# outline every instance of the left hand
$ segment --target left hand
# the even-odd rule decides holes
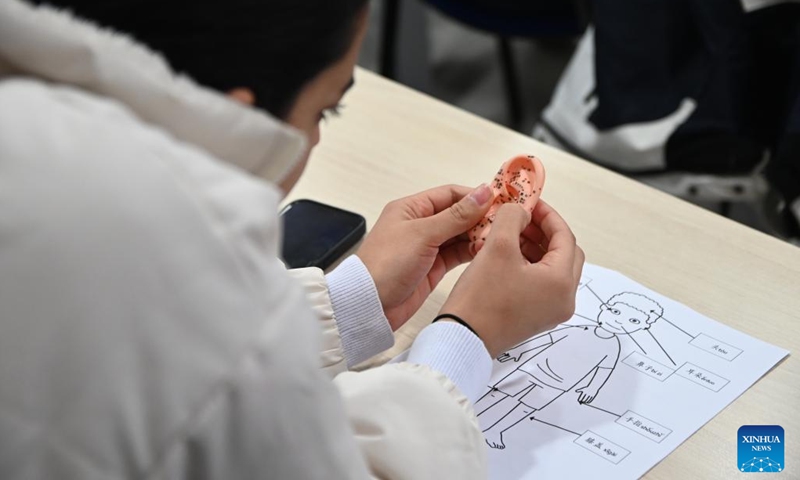
[[[416,312],[448,271],[472,259],[466,233],[482,219],[491,205],[493,196],[490,188],[484,185],[473,190],[468,187],[453,185],[448,185],[435,188],[389,203],[359,249],[357,254],[373,277],[385,313],[393,330],[397,330]]]
[[[515,362],[519,362],[521,358],[521,355],[517,356],[513,356],[513,355],[507,352],[502,354],[496,359],[500,362],[503,363],[513,360]]]

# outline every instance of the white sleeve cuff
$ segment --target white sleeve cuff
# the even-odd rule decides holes
[[[492,369],[492,360],[482,341],[465,327],[455,322],[441,321],[430,325],[421,331],[415,340],[409,352],[406,362],[426,365],[448,377],[473,404],[488,385]]]
[[[348,367],[352,367],[393,346],[394,336],[381,304],[376,287],[370,274],[360,259],[356,255],[352,255],[326,276],[334,316],[340,335],[343,351]]]

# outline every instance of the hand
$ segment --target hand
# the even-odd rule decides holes
[[[520,360],[520,356],[511,356],[508,352],[501,354],[497,359],[499,362],[504,363],[510,360],[514,360],[512,361],[517,362]]]
[[[474,190],[461,186],[450,185],[435,188],[389,203],[357,252],[373,278],[385,313],[393,330],[398,329],[415,313],[448,271],[463,263],[472,260],[466,233],[483,218],[491,205],[492,195],[491,189],[483,185]]]
[[[567,224],[552,207],[540,200],[531,216],[517,204],[503,205],[498,211],[491,231],[483,247],[455,285],[441,312],[457,315],[473,327],[493,358],[523,341],[569,319],[574,312],[576,292],[584,261],[583,251],[576,245],[575,238]]]
[[[588,404],[592,402],[597,395],[600,390],[592,388],[588,386],[576,390],[576,392],[580,394],[578,400],[579,404]]]

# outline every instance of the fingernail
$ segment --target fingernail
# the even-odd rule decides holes
[[[484,183],[483,183],[470,193],[470,197],[477,205],[482,206],[486,204],[492,196],[492,192],[490,188]]]

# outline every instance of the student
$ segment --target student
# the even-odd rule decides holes
[[[159,57],[128,39],[47,7],[36,8],[17,0],[1,0],[0,17],[0,478],[117,478],[485,478],[485,446],[471,404],[488,381],[492,356],[570,317],[584,257],[569,228],[554,210],[542,202],[531,216],[513,204],[500,209],[485,245],[473,261],[464,235],[488,210],[488,190],[443,186],[389,204],[357,253],[326,277],[316,268],[287,273],[278,260],[278,203],[303,171],[310,148],[319,141],[318,123],[349,87],[366,24],[366,0],[296,0],[201,2],[104,1],[105,22],[124,32],[126,21],[143,22],[147,44],[184,45],[183,68],[201,83],[176,75]],[[448,269],[472,259],[441,310],[462,318],[468,327],[445,318],[422,330],[406,361],[355,374],[346,369],[393,344],[392,332],[413,314]],[[249,58],[254,68],[235,69]]]

